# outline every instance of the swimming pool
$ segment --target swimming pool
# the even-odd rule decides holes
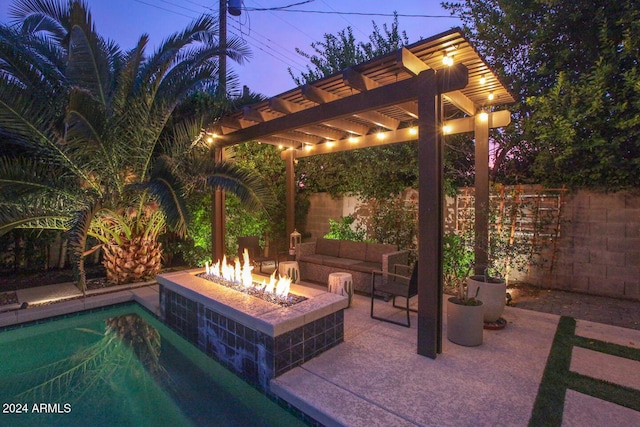
[[[2,406],[0,426],[77,426],[84,425],[107,426],[301,426],[305,423],[208,357],[135,303],[101,310],[0,332],[0,402]]]

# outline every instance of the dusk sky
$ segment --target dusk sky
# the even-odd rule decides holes
[[[229,61],[229,68],[238,74],[240,86],[247,85],[251,91],[271,96],[293,89],[295,85],[286,69],[291,68],[296,76],[306,69],[307,60],[295,52],[295,48],[312,53],[311,43],[322,40],[325,33],[335,34],[348,26],[352,27],[354,35],[358,41],[367,41],[373,30],[372,20],[382,29],[383,24],[392,24],[393,16],[367,15],[372,14],[392,15],[394,11],[403,16],[399,16],[399,29],[406,31],[410,44],[459,25],[461,21],[450,17],[448,12],[440,7],[440,0],[318,0],[292,7],[287,11],[260,11],[254,9],[280,7],[297,3],[302,0],[244,0],[242,14],[237,17],[228,15],[228,36],[242,36],[248,43],[253,56],[242,65]],[[89,0],[90,9],[99,33],[104,36],[113,39],[124,49],[132,48],[142,33],[149,33],[152,49],[166,36],[182,29],[196,17],[203,13],[218,15],[219,1],[195,0]],[[0,5],[0,22],[9,23],[8,11],[11,0],[3,0]],[[311,11],[330,12],[326,13],[315,13]]]

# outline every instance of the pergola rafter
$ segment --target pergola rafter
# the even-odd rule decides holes
[[[419,252],[418,353],[433,358],[441,351],[442,317],[442,185],[443,133],[475,132],[476,139],[476,209],[482,210],[484,202],[488,207],[488,142],[489,128],[509,125],[510,115],[508,111],[489,111],[495,106],[514,102],[513,98],[459,30],[453,29],[381,57],[356,66],[222,117],[207,130],[217,135],[216,143],[219,148],[250,141],[281,145],[287,166],[287,232],[292,233],[294,226],[294,159],[299,157],[415,140],[418,144],[419,184]],[[486,262],[487,224],[486,214],[476,214],[476,263]],[[222,232],[224,221],[219,208],[216,223]],[[443,56],[453,57],[453,65],[443,63]],[[444,117],[458,117],[445,122]]]

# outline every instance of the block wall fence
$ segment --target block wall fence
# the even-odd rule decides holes
[[[640,300],[640,192],[601,193],[587,190],[566,193],[561,210],[560,232],[553,264],[532,268],[517,278],[544,288],[565,290],[630,299]],[[357,217],[368,210],[354,197],[333,198],[327,194],[321,193],[310,196],[311,203],[305,231],[311,235],[305,240],[312,240],[322,236],[328,232],[328,220],[352,214]],[[445,228],[450,227],[455,214],[455,198],[446,198]]]

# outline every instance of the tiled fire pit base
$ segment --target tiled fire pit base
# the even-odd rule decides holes
[[[244,294],[196,276],[202,269],[163,274],[156,277],[160,287],[160,308],[163,321],[206,353],[249,382],[265,390],[269,390],[269,380],[303,363],[342,342],[344,337],[344,321],[343,310],[347,307],[348,298],[298,285],[292,285],[291,292],[309,298],[293,306],[285,308],[252,296]],[[263,278],[256,275],[255,280],[261,282]]]

